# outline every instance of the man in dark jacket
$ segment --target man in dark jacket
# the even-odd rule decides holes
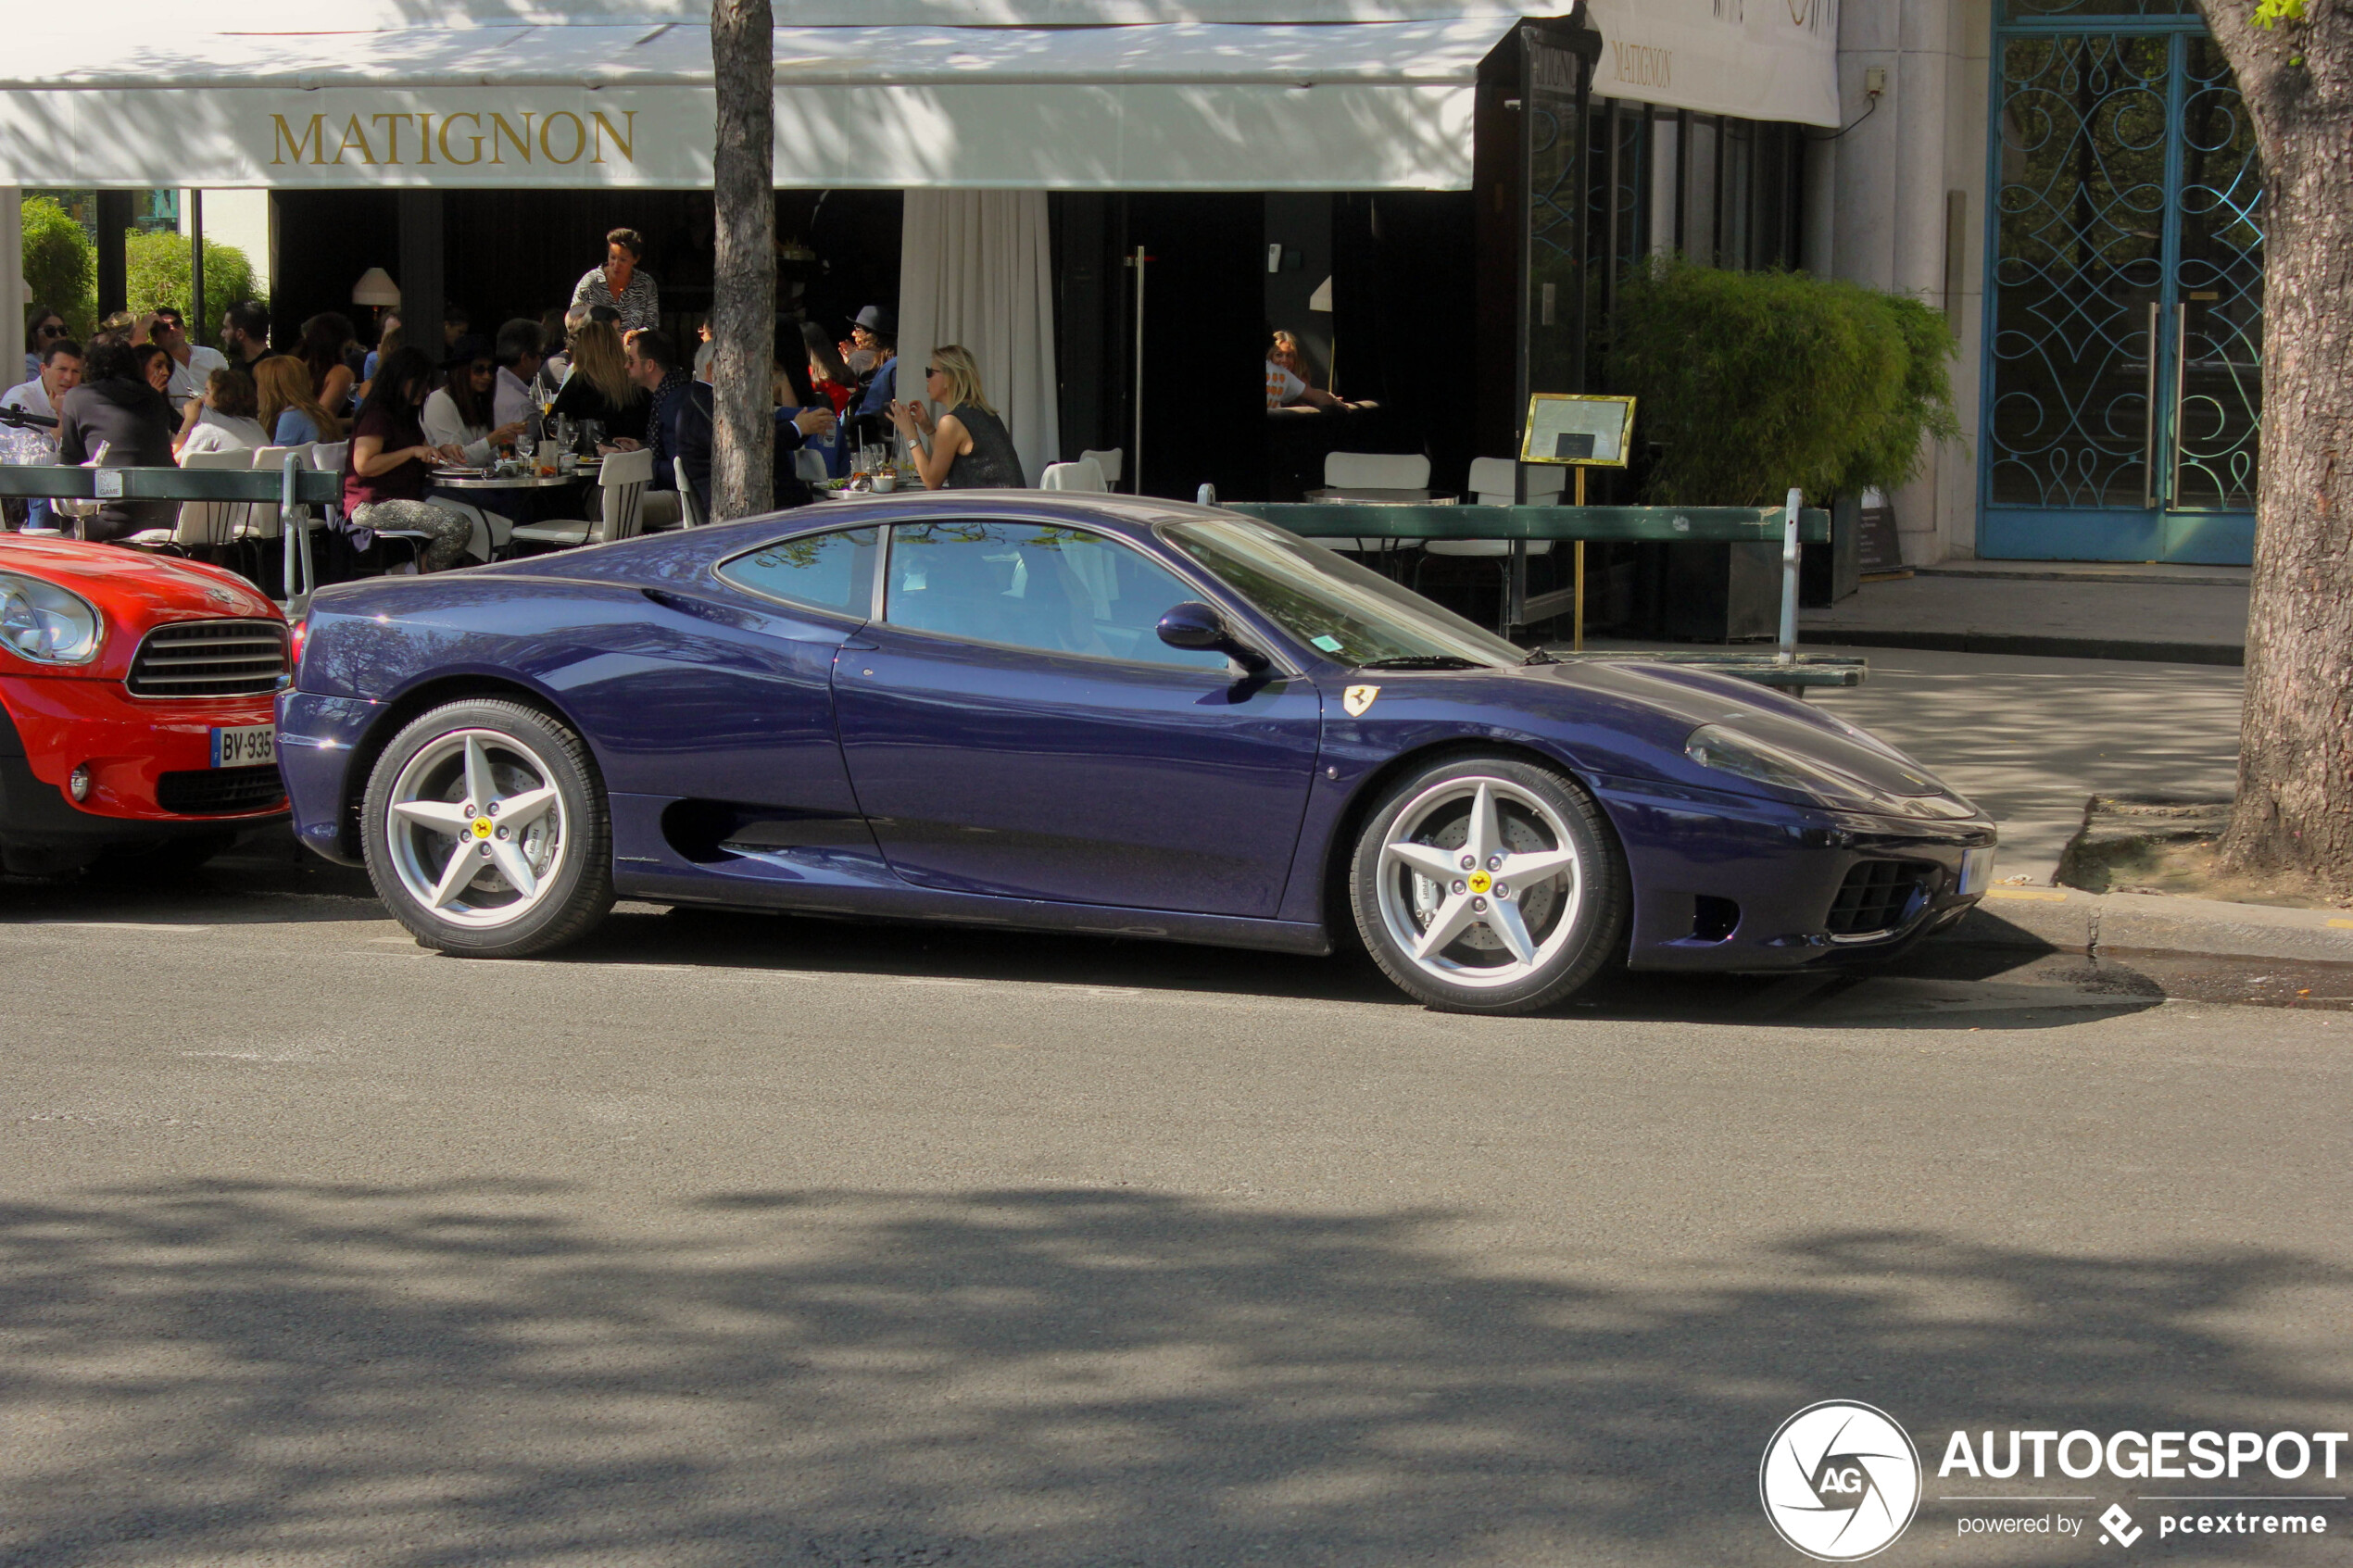
[[[798,476],[794,457],[809,436],[822,436],[833,430],[836,420],[831,408],[813,407],[794,410],[775,408],[772,482],[774,507],[781,510],[809,505],[812,498],[808,483]],[[706,383],[690,381],[678,401],[677,431],[679,448],[699,510],[706,519],[718,521],[711,510],[713,411],[711,387]]]
[[[109,339],[91,345],[81,384],[66,394],[58,410],[59,462],[82,466],[105,446],[104,467],[173,467],[171,411],[166,398],[145,381],[130,345]],[[109,501],[83,523],[84,538],[110,542],[146,529],[172,527],[177,518],[177,504],[170,501]]]

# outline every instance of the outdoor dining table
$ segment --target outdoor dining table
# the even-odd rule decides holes
[[[588,503],[585,493],[599,483],[599,468],[588,465],[570,474],[496,476],[470,470],[434,470],[434,488],[468,501],[488,512],[495,512],[514,524],[531,524],[585,515],[580,508]]]

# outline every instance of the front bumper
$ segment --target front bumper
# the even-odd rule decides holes
[[[286,815],[283,791],[260,809],[193,811],[170,809],[162,802],[168,774],[211,774],[211,729],[271,722],[271,696],[150,701],[132,697],[118,683],[92,678],[0,676],[0,706],[7,721],[0,727],[0,833],[13,842],[144,842],[269,823]],[[73,802],[66,785],[74,769],[86,764],[92,772],[86,799]]]
[[[1803,808],[1759,799],[1680,797],[1640,783],[1604,781],[1598,794],[1618,831],[1635,889],[1628,962],[1635,969],[1756,972],[1871,963],[1894,957],[1933,930],[1956,922],[1982,895],[1959,892],[1964,852],[1995,844],[1995,828],[1984,818],[1934,822]],[[1833,932],[1831,913],[1849,875],[1860,863],[1894,862],[1916,871],[1919,892],[1892,925],[1867,932]]]

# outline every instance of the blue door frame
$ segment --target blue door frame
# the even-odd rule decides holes
[[[2261,238],[2259,179],[2234,85],[2195,15],[2052,15],[2074,0],[2010,0],[2043,13],[1997,22],[1992,51],[1977,554],[1983,558],[2147,560],[2246,565],[2251,558],[2259,379]]]

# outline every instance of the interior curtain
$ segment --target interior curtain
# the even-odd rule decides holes
[[[905,196],[900,307],[899,397],[922,397],[928,353],[934,345],[961,345],[974,354],[985,392],[1008,427],[1030,485],[1039,484],[1045,466],[1059,459],[1059,421],[1047,194],[1043,190],[907,190]]]

